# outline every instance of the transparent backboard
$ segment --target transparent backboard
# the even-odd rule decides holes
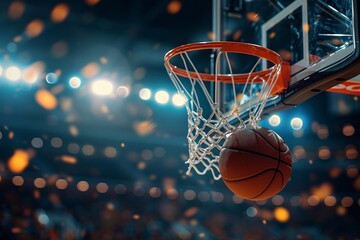
[[[291,77],[288,88],[284,93],[270,101],[264,113],[285,108],[296,105],[321,92],[353,77],[360,73],[359,60],[359,36],[358,2],[353,0],[246,0],[240,1],[228,0],[222,2],[220,19],[213,24],[221,23],[214,28],[220,28],[220,40],[237,41],[257,44],[278,52],[283,59],[291,64]],[[226,95],[224,102],[225,108],[231,105],[232,94],[231,89],[225,89]],[[246,63],[238,64],[244,68],[238,71],[250,71]],[[258,68],[266,69],[268,63],[264,61]]]

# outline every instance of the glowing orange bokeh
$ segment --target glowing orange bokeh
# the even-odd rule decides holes
[[[101,1],[99,0],[85,0],[86,4],[91,5],[89,6],[93,6],[99,3]]]
[[[15,1],[11,3],[8,9],[8,13],[9,17],[10,18],[14,20],[18,19],[22,16],[25,11],[25,4],[23,2],[19,1]]]
[[[27,151],[18,149],[14,153],[10,158],[8,161],[7,165],[9,169],[12,173],[20,173],[24,171],[29,164],[30,160],[30,155]]]
[[[36,37],[40,35],[43,32],[44,28],[44,23],[40,20],[34,20],[28,24],[25,31],[26,33],[29,37]]]
[[[34,63],[24,70],[23,77],[24,81],[27,83],[31,84],[36,82],[43,73],[45,66],[44,62],[39,61]]]
[[[81,69],[81,73],[84,77],[89,78],[93,77],[98,73],[100,69],[98,64],[94,62],[90,62],[92,63],[89,63]]]
[[[182,6],[181,2],[176,0],[173,0],[175,1],[171,1],[168,5],[167,8],[167,12],[171,14],[176,14],[181,10]]]
[[[290,213],[289,212],[286,208],[282,207],[278,207],[276,208],[275,208],[274,212],[274,216],[277,221],[284,223],[288,221],[289,221],[290,217]]]
[[[260,20],[260,16],[259,13],[251,12],[250,11],[247,15],[247,19],[252,22],[258,22]]]
[[[39,105],[47,110],[52,110],[56,108],[57,106],[57,100],[55,96],[49,91],[44,89],[41,89],[36,92],[35,97],[36,100]]]
[[[62,22],[68,17],[69,13],[69,9],[68,5],[62,3],[57,5],[56,5],[54,9],[53,9],[51,13],[51,17],[52,21],[58,23]]]
[[[64,155],[60,157],[61,160],[66,163],[71,164],[75,164],[77,163],[77,159],[75,157],[66,155]]]
[[[134,128],[137,134],[141,136],[144,136],[149,134],[153,132],[156,127],[156,124],[149,121],[142,121],[144,122],[139,122],[134,124]]]

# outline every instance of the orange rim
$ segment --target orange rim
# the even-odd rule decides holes
[[[200,50],[206,50],[217,49],[223,52],[240,53],[260,57],[269,61],[275,64],[274,66],[268,69],[251,73],[251,77],[259,77],[264,78],[272,72],[275,66],[281,64],[281,73],[271,95],[275,95],[287,89],[290,78],[290,66],[288,62],[283,62],[279,54],[269,49],[257,45],[238,42],[200,42],[179,46],[169,51],[164,58],[165,63],[175,74],[186,78],[190,77],[197,80],[201,79],[205,81],[215,81],[215,74],[201,73],[186,70],[173,65],[169,62],[172,58],[180,54]],[[245,84],[250,74],[233,74],[232,76],[229,74],[218,74],[216,79],[220,82],[231,83],[233,78],[235,83],[240,84]],[[262,82],[259,78],[256,82]]]

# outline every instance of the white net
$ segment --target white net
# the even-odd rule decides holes
[[[235,76],[240,76],[233,73],[233,68],[228,53],[218,49],[215,59],[214,88],[215,91],[211,94],[196,66],[195,62],[191,59],[187,51],[179,52],[177,55],[182,63],[183,69],[187,72],[186,77],[178,74],[174,72],[174,67],[169,61],[165,61],[165,66],[170,77],[179,94],[182,94],[186,100],[186,108],[188,115],[188,132],[187,137],[189,148],[189,157],[186,163],[188,166],[187,175],[194,171],[199,175],[203,175],[210,171],[214,179],[217,180],[221,178],[218,165],[220,151],[227,137],[239,128],[244,128],[248,125],[257,126],[260,120],[261,114],[270,96],[281,71],[281,64],[274,65],[266,75],[260,76],[254,73],[263,59],[259,57],[248,74],[241,90],[237,89],[238,84],[235,80]],[[226,75],[229,80],[226,84],[230,86],[234,98],[232,108],[228,111],[221,109],[218,101],[221,97],[222,92],[219,87],[220,81],[217,79]],[[243,101],[247,91],[249,97],[248,101]],[[227,68],[226,74],[219,70]],[[223,61],[219,61],[222,56]]]

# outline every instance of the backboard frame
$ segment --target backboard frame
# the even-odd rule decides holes
[[[352,22],[353,40],[352,45],[338,52],[336,52],[316,63],[311,65],[309,62],[309,40],[308,31],[303,31],[303,53],[304,59],[293,64],[289,88],[280,95],[269,100],[263,112],[263,116],[279,111],[287,109],[297,105],[316,95],[325,91],[330,88],[350,79],[360,74],[359,27],[359,5],[358,1],[352,0]],[[261,27],[261,45],[267,47],[267,42],[265,34],[272,27],[280,22],[295,10],[301,8],[302,14],[302,23],[303,27],[308,27],[308,1],[295,0],[266,22]],[[240,18],[237,14],[232,11],[235,9],[241,9],[238,11],[244,11],[244,5],[247,1],[235,1],[213,0],[214,7],[221,5],[221,16],[217,16],[220,20],[216,21],[222,25],[216,28],[223,29],[217,39],[226,40],[225,34],[226,26],[226,19],[233,16]],[[239,4],[239,8],[228,6],[224,6],[230,2]],[[263,68],[266,68],[266,63],[263,63]]]

